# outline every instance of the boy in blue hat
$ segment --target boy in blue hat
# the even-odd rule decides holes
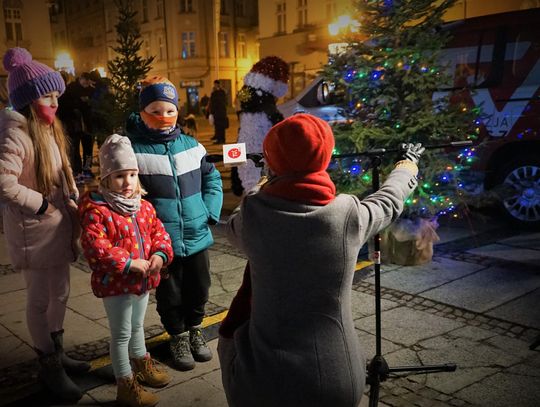
[[[171,337],[170,348],[175,366],[180,370],[192,370],[195,366],[195,361],[205,362],[213,357],[200,330],[210,287],[210,273],[208,249],[214,242],[209,226],[218,222],[223,200],[221,176],[213,164],[206,161],[206,150],[196,139],[182,133],[177,123],[178,113],[178,94],[173,84],[164,77],[154,76],[142,80],[139,98],[139,112],[131,114],[126,125],[126,131],[137,157],[140,181],[147,192],[146,199],[152,203],[171,238],[174,252],[174,259],[168,269],[168,276],[162,280],[156,291],[157,309],[165,329]]]

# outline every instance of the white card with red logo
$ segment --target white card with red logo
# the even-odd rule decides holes
[[[246,150],[245,143],[238,143],[234,144],[223,144],[223,161],[224,165],[237,165],[246,163],[247,158],[246,155]]]

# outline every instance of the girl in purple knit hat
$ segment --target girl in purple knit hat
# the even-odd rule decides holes
[[[90,370],[90,364],[70,359],[63,351],[63,325],[69,293],[69,281],[70,263],[77,258],[76,243],[79,233],[75,201],[78,195],[68,158],[66,140],[60,123],[55,116],[58,105],[58,97],[65,91],[65,85],[60,73],[33,59],[31,55],[25,48],[11,48],[3,56],[4,67],[8,73],[8,89],[11,108],[0,110],[0,198],[8,250],[14,268],[22,273],[26,282],[27,296],[26,312],[27,324],[33,345],[39,357],[40,370],[39,376],[46,388],[63,401],[78,401],[83,393],[65,372],[80,373]]]

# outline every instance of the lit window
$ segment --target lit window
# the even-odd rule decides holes
[[[219,49],[220,57],[225,57],[225,58],[229,57],[229,37],[228,32],[220,32],[219,35],[220,51]]]
[[[235,4],[235,8],[236,16],[239,17],[244,17],[245,15],[245,1],[243,0],[236,0]]]
[[[193,1],[191,0],[180,0],[180,5],[179,10],[180,8],[180,13],[192,13],[193,11]]]
[[[156,8],[157,18],[163,18],[163,0],[156,0]]]
[[[308,11],[307,4],[307,0],[298,0],[298,27],[301,28],[306,26],[307,24],[307,15]]]
[[[22,25],[21,10],[18,8],[4,8],[5,29],[6,33],[6,39],[9,41],[19,41],[23,39],[22,32]]]
[[[142,0],[142,21],[144,22],[148,22],[148,0]]]
[[[150,40],[149,35],[144,35],[143,40],[143,51],[145,59],[150,57]]]
[[[165,44],[163,35],[159,34],[157,39],[158,41],[158,60],[160,60],[160,61],[165,59]]]
[[[335,0],[327,0],[326,5],[326,16],[328,21],[332,21],[337,17],[336,8],[336,4]]]
[[[280,33],[285,33],[286,31],[286,2],[281,2],[276,5],[277,28],[277,32]]]
[[[195,48],[195,33],[193,32],[183,32],[182,35],[182,51],[181,58],[184,59],[194,57],[196,53]]]
[[[246,38],[245,34],[239,32],[237,41],[238,49],[238,58],[244,59],[247,58],[247,51]]]

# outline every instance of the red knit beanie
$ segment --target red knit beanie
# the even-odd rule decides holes
[[[323,120],[308,114],[296,114],[284,120],[272,127],[266,136],[263,143],[263,149],[266,162],[274,174],[279,176],[300,173],[312,173],[326,170],[330,162],[334,146],[334,139],[331,127]]]

